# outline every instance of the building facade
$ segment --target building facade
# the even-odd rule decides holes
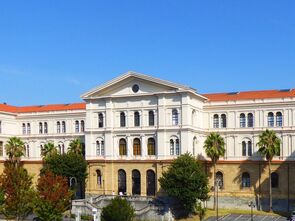
[[[257,206],[263,207],[263,199],[268,198],[268,174],[265,160],[258,154],[257,142],[259,134],[267,129],[273,129],[282,140],[280,156],[274,158],[272,168],[272,183],[275,202],[285,210],[290,210],[295,196],[295,168],[294,164],[295,154],[295,90],[279,90],[221,93],[217,94],[198,94],[195,89],[148,76],[132,72],[128,72],[82,95],[83,103],[73,104],[24,107],[16,107],[5,104],[0,104],[0,153],[3,162],[5,158],[4,144],[10,136],[17,136],[22,138],[26,145],[26,153],[23,159],[27,168],[37,177],[42,164],[40,153],[42,146],[49,141],[54,142],[61,154],[66,152],[69,142],[75,138],[80,138],[85,144],[85,156],[88,163],[88,177],[86,187],[86,196],[117,193],[121,194],[151,196],[161,192],[158,180],[162,173],[177,156],[189,152],[203,161],[211,183],[213,187],[211,164],[204,151],[203,147],[204,141],[209,133],[217,132],[224,136],[226,152],[224,157],[218,162],[216,175],[221,181],[221,186],[219,190],[221,201],[224,206],[232,205],[233,200],[242,207],[250,200],[255,200]]]

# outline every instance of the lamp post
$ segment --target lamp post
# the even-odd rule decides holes
[[[221,180],[220,179],[216,179],[215,187],[216,189],[216,220],[218,221],[219,217],[218,211],[219,213],[218,208],[218,190],[221,184]]]
[[[74,188],[77,182],[77,178],[75,177],[70,177],[69,179],[69,183],[70,187],[74,186]],[[70,221],[71,221],[71,217],[72,213],[71,215],[72,203],[72,199],[71,197],[70,204]]]
[[[251,221],[253,221],[253,209],[255,206],[253,202],[254,201],[249,201],[248,205],[251,209]]]

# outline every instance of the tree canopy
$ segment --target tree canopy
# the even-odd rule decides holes
[[[200,162],[190,155],[187,153],[180,156],[172,162],[167,171],[163,172],[162,176],[159,180],[161,186],[169,196],[173,197],[178,200],[184,209],[189,213],[193,212],[198,201],[199,200],[203,201],[208,199],[208,194],[209,190],[208,185],[208,179],[202,166]]]
[[[101,217],[102,221],[132,221],[134,216],[134,209],[126,199],[118,197],[117,197],[113,199],[112,199],[111,203],[107,206],[102,209],[102,212]]]
[[[73,140],[72,140],[69,145],[69,149],[68,152],[71,153],[75,153],[77,155],[82,155],[83,151],[83,145],[80,139],[78,138]]]

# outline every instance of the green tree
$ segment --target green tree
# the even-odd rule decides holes
[[[20,138],[16,137],[11,137],[7,142],[6,146],[5,144],[6,153],[8,157],[9,160],[14,164],[18,164],[20,163],[20,159],[23,155],[24,157],[25,147],[23,142]]]
[[[34,201],[34,211],[37,216],[42,220],[51,221],[61,221],[63,212],[64,212],[69,208],[71,196],[72,196],[72,192],[68,189],[67,178],[60,176],[54,175],[52,172],[48,171],[45,174],[41,175],[39,179],[38,178],[37,191],[38,195],[36,197]]]
[[[81,155],[77,155],[71,152],[66,154],[60,155],[59,154],[53,155],[47,158],[45,161],[44,169],[53,172],[54,174],[69,178],[71,177],[75,177],[76,178],[78,182],[84,182],[87,176],[87,163],[83,156]]]
[[[209,158],[210,156],[213,165],[213,169],[214,195],[214,200],[213,209],[217,208],[216,207],[216,188],[219,188],[217,187],[216,186],[216,166],[217,162],[222,155],[223,157],[225,153],[225,149],[224,147],[225,143],[223,137],[220,136],[220,134],[213,132],[208,135],[204,143],[204,148],[206,153]]]
[[[271,176],[271,162],[274,156],[279,156],[280,152],[280,148],[281,140],[279,139],[274,131],[270,130],[267,129],[266,131],[262,132],[259,136],[259,141],[257,144],[257,145],[259,148],[258,152],[264,157],[265,157],[268,162],[269,176],[269,210],[272,211],[272,195]]]
[[[7,160],[4,164],[5,167],[3,173],[0,178],[0,188],[4,194],[4,200],[3,198],[4,203],[1,207],[1,213],[5,215],[6,217],[10,219],[12,218],[18,221],[22,220],[32,212],[33,207],[32,200],[35,195],[34,189],[32,187],[32,177],[28,174],[27,170],[23,168],[20,164],[13,161]]]
[[[178,200],[180,204],[185,210],[188,214],[194,212],[196,203],[199,200],[203,201],[208,199],[208,194],[209,190],[208,185],[208,179],[201,164],[193,157],[187,153],[180,156],[172,162],[167,171],[163,172],[162,176],[159,180],[161,186],[169,196],[173,197]]]
[[[73,153],[75,153],[77,155],[82,155],[83,151],[83,144],[82,144],[80,139],[77,138],[77,139],[72,140],[69,145],[69,148],[68,152]]]
[[[112,199],[111,203],[107,206],[102,209],[101,218],[102,221],[132,221],[134,217],[134,209],[127,200],[119,197],[115,197],[117,198]]]
[[[46,143],[41,151],[41,156],[45,159],[55,155],[57,155],[58,152],[56,146],[51,142],[47,142],[49,143]]]

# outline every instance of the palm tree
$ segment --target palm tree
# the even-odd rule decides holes
[[[69,145],[69,149],[68,152],[74,153],[78,155],[82,155],[83,149],[83,144],[82,144],[80,139],[77,138],[77,139],[72,140]]]
[[[25,148],[24,142],[19,138],[15,137],[11,137],[7,142],[7,143],[5,146],[6,152],[10,161],[11,161],[18,164],[20,161],[20,157],[24,156]]]
[[[271,176],[271,162],[274,156],[279,156],[280,152],[280,148],[281,140],[277,137],[275,132],[272,130],[267,130],[263,132],[259,136],[259,141],[256,145],[260,147],[259,148],[258,152],[264,157],[265,157],[268,162],[269,174],[269,210],[272,211],[272,195]]]
[[[46,143],[41,151],[41,154],[44,159],[45,159],[58,153],[56,146],[51,142],[47,142],[49,143]]]
[[[223,137],[220,136],[220,134],[213,132],[208,135],[204,143],[204,148],[206,153],[209,158],[210,156],[213,165],[214,171],[213,179],[214,181],[214,200],[213,209],[215,209],[216,205],[216,164],[220,157],[225,155],[225,149],[224,147],[225,143]]]

